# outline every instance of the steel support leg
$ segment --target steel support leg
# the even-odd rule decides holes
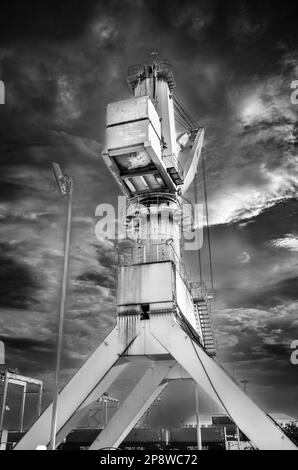
[[[154,336],[172,356],[193,378],[196,382],[208,391],[205,386],[208,381],[211,398],[215,397],[217,402],[220,402],[235,423],[256,447],[261,450],[298,450],[297,446],[287,437],[276,423],[245,394],[242,388],[237,385],[217,362],[206,354],[204,350],[199,346],[173,321],[171,328],[155,327],[154,322],[151,323],[151,331]]]
[[[162,361],[153,363],[114,415],[108,424],[96,439],[88,450],[96,450],[108,447],[118,447],[150,406],[167,385],[167,381],[162,382],[167,376],[176,361]]]
[[[110,386],[119,376],[122,373],[130,367],[133,367],[129,363],[125,363],[127,364],[116,365],[110,369],[110,370],[99,383],[89,395],[88,395],[79,408],[63,426],[59,431],[56,438],[56,445],[58,446],[65,438],[78,424],[88,413],[94,406],[96,402]]]
[[[72,418],[84,403],[92,391],[94,391],[104,377],[116,363],[120,356],[126,349],[128,345],[121,344],[117,328],[113,330],[73,377],[61,391],[59,394],[58,407],[57,434]],[[52,403],[41,415],[15,447],[16,450],[34,450],[39,445],[49,445],[52,410]],[[105,381],[106,385],[97,392],[101,394],[106,391],[109,381]]]

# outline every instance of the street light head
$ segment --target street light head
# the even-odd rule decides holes
[[[64,174],[60,166],[57,162],[52,162],[52,165],[54,177],[57,184],[57,186],[61,195],[64,196],[70,192],[71,190],[71,186],[72,182],[71,178]]]

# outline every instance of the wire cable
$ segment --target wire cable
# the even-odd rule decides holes
[[[174,95],[174,103],[181,111],[185,116],[191,127],[195,128],[197,127],[197,123],[195,119],[189,113],[179,97],[178,97],[176,93]]]
[[[192,123],[196,122],[195,121],[186,109],[186,108],[180,99],[177,95],[176,93],[174,96],[174,102],[177,107],[178,107],[188,120]]]
[[[185,121],[190,128],[191,126],[192,128],[193,124],[191,120],[183,108],[174,100],[174,105],[176,110]]]
[[[176,103],[174,103],[176,112],[180,115],[180,116],[185,122],[188,128],[192,129],[194,126],[193,122],[192,122],[182,108]]]
[[[181,126],[183,129],[188,130],[189,128],[189,127],[181,117],[178,113],[175,113],[175,118]]]
[[[212,263],[212,259],[211,242],[210,235],[209,214],[208,205],[207,184],[206,174],[205,159],[205,155],[203,151],[202,154],[202,168],[203,172],[204,194],[205,199],[206,219],[207,232],[208,246],[209,259],[210,277],[212,291],[214,289],[213,272]]]
[[[175,115],[183,122],[184,126],[188,129],[192,126],[191,125],[187,118],[184,115],[179,108],[175,106],[174,111],[175,109]]]
[[[195,202],[196,208],[198,204],[198,200],[197,181],[197,171],[195,172],[194,183],[194,196]],[[202,269],[201,254],[200,247],[197,251],[198,254],[199,270],[200,285],[202,285]]]

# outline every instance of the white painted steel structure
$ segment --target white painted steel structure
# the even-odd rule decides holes
[[[167,63],[157,59],[150,65],[131,68],[129,72],[129,83],[134,95],[131,99],[110,104],[107,110],[106,146],[103,157],[121,189],[135,207],[130,213],[130,221],[146,234],[134,240],[131,247],[132,257],[119,265],[117,305],[117,323],[114,329],[59,394],[56,445],[60,443],[122,372],[134,371],[135,363],[143,363],[143,375],[108,424],[91,445],[92,450],[119,445],[171,379],[193,380],[218,404],[223,407],[257,449],[298,449],[269,416],[257,406],[229,376],[214,359],[214,348],[210,343],[211,326],[208,322],[208,297],[201,288],[199,295],[194,293],[182,267],[180,248],[180,197],[191,185],[196,171],[203,143],[204,133],[203,129],[196,129],[177,143],[176,136],[173,97],[174,82],[171,70]],[[41,444],[49,446],[51,405],[44,412],[15,448],[20,449],[34,449]],[[184,172],[180,165],[185,161]]]

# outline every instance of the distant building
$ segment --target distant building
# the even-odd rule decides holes
[[[170,430],[158,428],[134,428],[129,434],[119,447],[126,450],[147,450],[170,449],[193,450],[197,448],[197,435],[196,428],[191,427],[187,428],[174,428]],[[73,430],[66,439],[64,443],[61,444],[60,449],[65,450],[83,450],[88,448],[101,430],[91,429],[84,429],[82,428]],[[225,446],[223,438],[220,432],[211,428],[202,428],[202,445],[204,450],[224,450]]]
[[[274,421],[275,421],[283,428],[290,425],[298,426],[298,421],[297,419],[283,413],[270,413],[270,415]]]
[[[6,447],[7,439],[7,433],[10,431],[17,431],[21,433],[30,427],[35,420],[41,413],[41,406],[43,386],[43,381],[24,376],[20,374],[17,368],[8,367],[5,363],[5,344],[0,340],[0,447],[2,451]]]
[[[221,433],[224,441],[226,450],[248,450],[253,449],[253,447],[247,438],[239,429],[229,416],[225,415],[221,415],[212,417],[212,427]]]

